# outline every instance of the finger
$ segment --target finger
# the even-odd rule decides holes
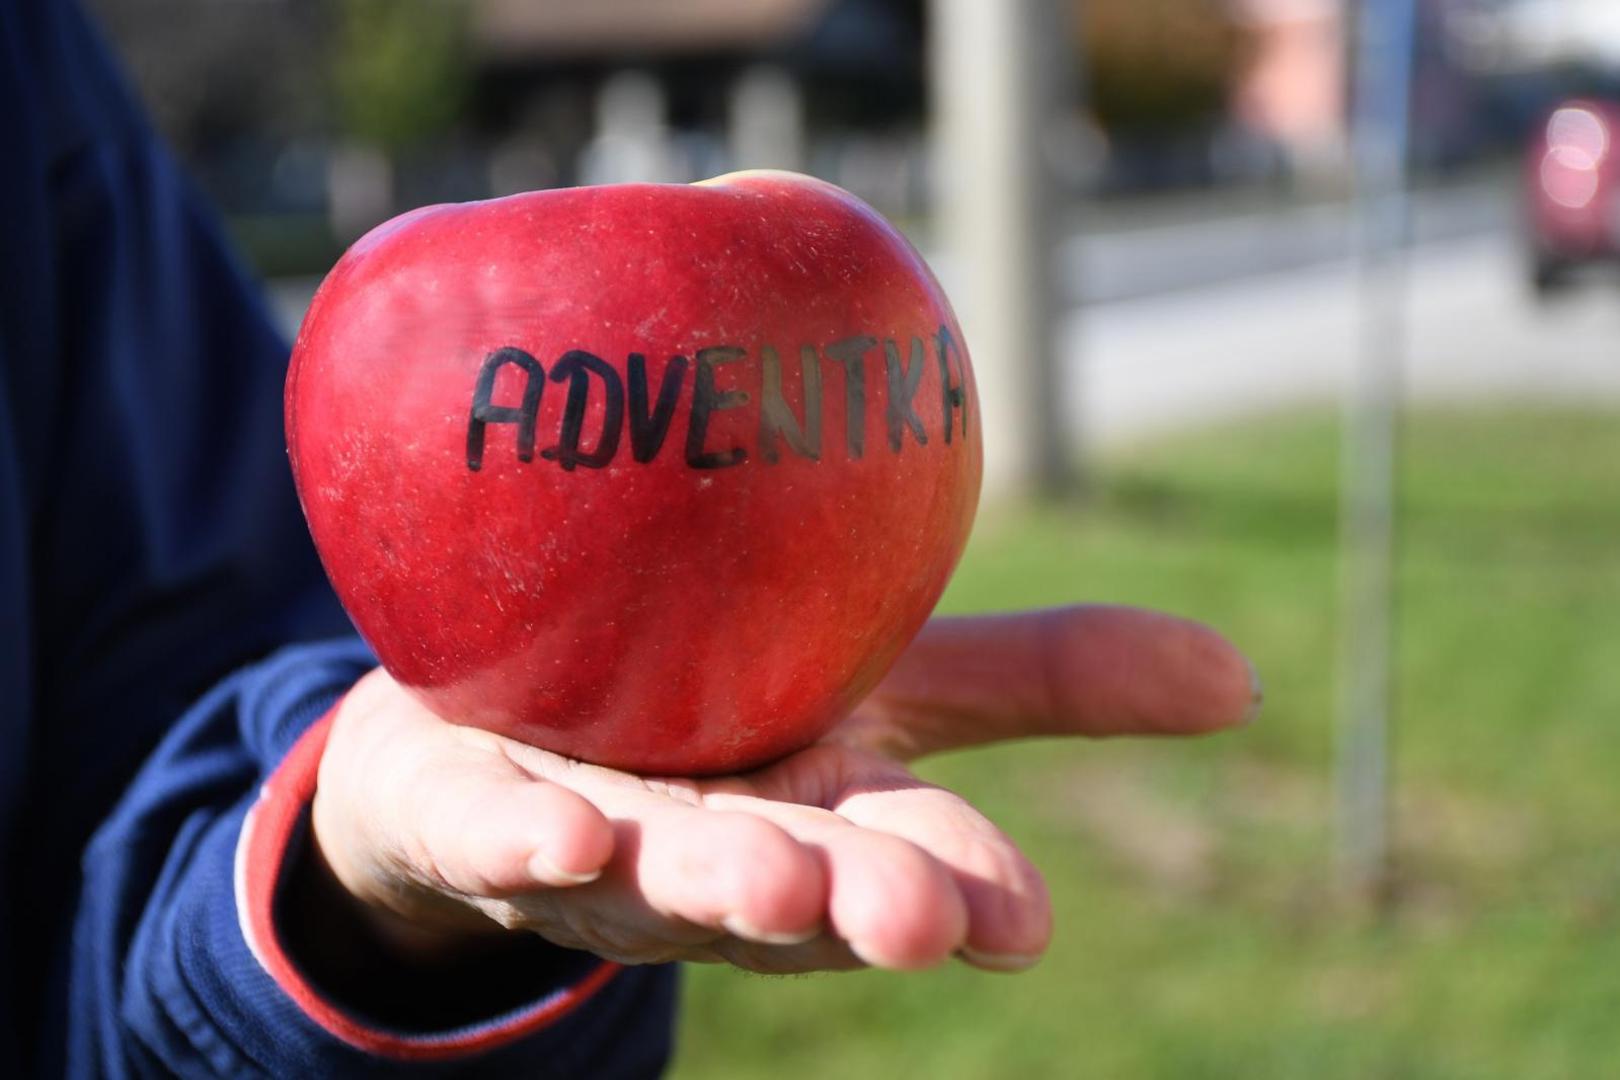
[[[1052,917],[1048,893],[1040,874],[1004,833],[960,796],[922,781],[901,766],[884,758],[822,745],[799,754],[790,767],[767,768],[749,778],[747,789],[764,798],[811,805],[788,806],[788,813],[819,815],[907,839],[949,869],[966,905],[969,923],[962,951],[971,964],[999,970],[1018,970],[1034,964],[1050,940]]]
[[[836,810],[850,822],[904,838],[918,846],[949,869],[967,907],[968,927],[960,953],[970,964],[990,970],[1013,971],[1030,968],[1047,949],[1053,929],[1050,897],[1040,873],[1003,832],[959,796],[898,771],[851,784]]]
[[[611,854],[613,835],[607,820],[584,796],[522,769],[504,750],[509,741],[477,729],[447,725],[406,694],[380,669],[374,669],[347,694],[322,760],[316,803],[316,817],[335,800],[345,806],[349,828],[336,830],[342,836],[368,838],[376,853],[402,866],[411,881],[469,896],[496,896],[541,886],[566,887],[595,879]]]
[[[920,847],[898,836],[857,826],[833,812],[740,794],[719,793],[706,797],[711,805],[726,806],[773,821],[807,847],[819,853],[826,868],[829,889],[826,903],[828,930],[834,941],[810,942],[796,952],[754,958],[749,966],[762,970],[820,970],[848,967],[848,959],[835,945],[842,940],[852,955],[870,966],[901,970],[925,969],[943,962],[964,945],[968,924],[967,906],[949,870]]]
[[[600,918],[628,941],[640,939],[651,945],[662,936],[684,943],[712,940],[717,932],[730,932],[760,943],[803,942],[822,929],[828,890],[823,862],[782,829],[756,816],[705,809],[692,781],[642,778],[564,759],[547,752],[510,743],[504,751],[515,766],[535,776],[552,778],[585,794],[614,822],[615,854],[607,878],[590,898],[601,905]]]
[[[399,847],[416,876],[427,884],[472,897],[505,897],[543,887],[570,887],[596,880],[609,860],[615,842],[612,828],[602,813],[579,794],[553,783],[521,777],[500,768],[469,762],[464,768],[440,770],[417,785]]]
[[[1211,628],[1169,615],[1126,607],[1078,606],[1027,613],[932,619],[874,693],[867,707],[836,734],[838,738],[906,760],[939,751],[1018,737],[1041,735],[1198,734],[1246,723],[1257,713],[1262,693],[1254,669],[1242,653]]]
[[[617,847],[608,884],[621,886],[630,905],[620,905],[621,918],[632,918],[635,904],[646,906],[641,931],[652,937],[670,932],[664,922],[676,920],[758,942],[777,944],[803,942],[821,931],[829,887],[821,859],[780,827],[757,816],[688,807],[649,797],[641,808],[615,820]]]

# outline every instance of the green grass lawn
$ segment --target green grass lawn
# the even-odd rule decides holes
[[[1336,429],[1325,415],[1257,422],[1159,444],[1101,465],[1090,506],[985,516],[943,606],[956,613],[1094,599],[1155,606],[1205,620],[1223,629],[1254,656],[1267,682],[1267,711],[1252,729],[1198,742],[1024,743],[927,762],[924,775],[966,792],[1022,842],[1049,876],[1059,929],[1048,959],[1025,976],[995,976],[955,967],[919,975],[871,973],[772,980],[709,967],[688,971],[677,1077],[1044,1077],[1573,1078],[1620,1076],[1620,414],[1424,413],[1409,418],[1403,470],[1397,730],[1398,904],[1386,920],[1361,919],[1333,898],[1330,849],[1336,592]]]

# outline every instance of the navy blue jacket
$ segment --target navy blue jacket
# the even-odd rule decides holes
[[[592,957],[525,940],[505,956],[437,977],[437,989],[467,987],[462,1007],[408,1016],[352,991],[327,993],[284,941],[283,869],[298,863],[324,728],[317,721],[371,661],[331,597],[308,541],[288,477],[280,423],[286,349],[205,212],[143,120],[100,42],[73,3],[0,0],[0,1076],[361,1075],[440,1070],[611,1077],[654,1074],[668,1055],[674,984],[670,969],[617,969]]]

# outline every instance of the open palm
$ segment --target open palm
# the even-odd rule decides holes
[[[380,670],[361,680],[339,709],[322,763],[313,817],[318,846],[341,884],[379,917],[445,938],[517,928],[621,962],[714,961],[770,973],[871,966],[901,969],[928,967],[956,955],[981,968],[1015,971],[1036,962],[1051,936],[1050,906],[1041,876],[1007,836],[961,797],[916,778],[904,764],[928,753],[1032,735],[1197,734],[1239,724],[1254,714],[1258,696],[1250,665],[1230,644],[1207,628],[1168,616],[1126,608],[1077,607],[1014,615],[933,620],[867,702],[818,744],[753,773],[717,779],[648,778],[585,764],[476,729],[447,724],[421,706]]]

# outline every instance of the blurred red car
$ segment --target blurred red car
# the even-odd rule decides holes
[[[1543,292],[1565,283],[1575,266],[1620,257],[1620,104],[1593,100],[1572,100],[1557,107],[1533,136],[1526,161],[1527,211],[1534,285]]]

